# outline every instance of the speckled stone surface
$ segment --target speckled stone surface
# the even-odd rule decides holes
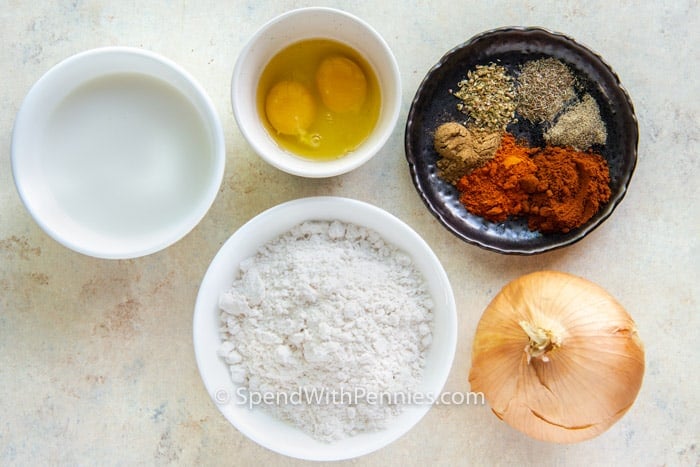
[[[415,428],[390,446],[347,464],[364,465],[700,465],[698,295],[700,222],[697,147],[700,142],[699,10],[697,1],[651,2],[567,1],[418,2],[320,2],[356,14],[377,28],[395,52],[403,77],[403,109],[395,134],[376,158],[350,174],[324,180],[309,180],[287,175],[267,165],[252,152],[234,123],[229,101],[230,76],[238,53],[257,27],[281,12],[312,3],[304,1],[68,1],[46,2],[0,0],[1,142],[4,153],[0,167],[0,465],[97,465],[170,464],[196,465],[303,465],[298,461],[275,454],[246,439],[221,416],[199,379],[191,343],[193,305],[200,281],[211,258],[230,234],[256,214],[283,201],[311,195],[341,195],[370,202],[400,217],[422,235],[442,261],[454,287],[459,316],[459,345],[446,391],[466,391],[472,337],[481,312],[502,285],[523,273],[550,268],[581,275],[607,288],[634,316],[647,349],[647,372],[636,404],[612,429],[590,442],[565,446],[545,444],[528,439],[499,421],[485,405],[434,407]],[[635,104],[640,130],[638,165],[627,196],[611,218],[587,238],[569,248],[533,257],[502,256],[464,243],[446,231],[425,209],[410,181],[403,150],[403,128],[410,101],[425,72],[449,49],[483,30],[510,25],[540,26],[565,33],[600,53],[617,72]],[[52,65],[77,52],[107,44],[143,47],[175,60],[199,80],[216,105],[226,132],[227,168],[219,196],[199,227],[167,250],[140,259],[119,261],[96,260],[65,249],[42,232],[23,207],[13,184],[9,155],[12,127],[17,110],[30,86]]]

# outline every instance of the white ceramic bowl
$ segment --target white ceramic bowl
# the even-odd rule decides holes
[[[457,331],[456,307],[448,278],[438,259],[423,239],[402,221],[378,207],[351,199],[335,197],[311,197],[283,203],[260,214],[241,227],[224,244],[212,261],[202,281],[195,305],[193,328],[194,348],[198,367],[206,389],[223,415],[243,434],[266,448],[288,456],[310,460],[338,460],[361,456],[388,445],[412,428],[429,411],[429,404],[410,405],[383,431],[362,434],[330,443],[324,443],[316,440],[294,427],[276,419],[262,411],[232,402],[235,391],[227,365],[216,355],[220,343],[218,298],[220,294],[230,288],[241,261],[255,254],[258,248],[301,222],[308,220],[338,220],[364,226],[377,231],[385,240],[411,255],[416,266],[426,279],[429,291],[435,303],[433,339],[427,354],[421,393],[427,395],[439,395],[450,371],[456,347]]]
[[[225,158],[224,138],[217,112],[205,92],[187,72],[168,59],[137,48],[109,47],[86,51],[68,58],[53,67],[35,83],[26,96],[17,115],[13,131],[11,154],[14,179],[20,196],[29,212],[46,233],[68,248],[93,257],[117,259],[138,257],[158,251],[178,241],[199,223],[215,199],[223,177]]]
[[[233,72],[231,91],[231,97],[234,116],[243,135],[256,152],[271,165],[291,174],[313,178],[328,177],[343,174],[360,166],[377,154],[391,135],[397,123],[401,102],[401,79],[396,59],[384,39],[366,22],[344,11],[322,7],[310,7],[290,11],[273,19],[261,27],[252,37],[240,53]],[[380,86],[382,103],[378,122],[370,136],[353,152],[339,159],[327,161],[314,161],[297,156],[281,148],[271,137],[263,124],[256,105],[256,92],[259,78],[265,66],[276,53],[292,43],[311,38],[323,38],[336,40],[357,50],[375,70]]]

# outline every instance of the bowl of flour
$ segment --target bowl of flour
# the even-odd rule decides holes
[[[221,413],[245,436],[271,450],[295,458],[324,461],[354,458],[382,448],[406,433],[426,414],[442,390],[453,361],[457,336],[456,308],[450,283],[439,261],[425,241],[405,223],[380,208],[357,200],[337,197],[312,197],[286,202],[261,213],[233,233],[215,256],[202,280],[195,307],[193,329],[195,355],[204,386]]]

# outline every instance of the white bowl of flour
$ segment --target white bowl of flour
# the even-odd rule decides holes
[[[388,445],[412,428],[425,415],[442,390],[453,361],[457,336],[456,308],[450,283],[437,257],[421,237],[399,219],[375,206],[348,198],[314,197],[284,203],[259,214],[234,233],[215,256],[202,282],[195,306],[193,335],[196,359],[205,387],[221,412],[240,432],[266,448],[291,457],[310,460],[340,460],[364,455]]]

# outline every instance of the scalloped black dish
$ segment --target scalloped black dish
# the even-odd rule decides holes
[[[614,71],[595,53],[566,36],[539,28],[515,28],[511,27],[484,32],[447,52],[428,73],[420,85],[409,110],[405,133],[405,152],[414,184],[426,206],[448,230],[466,242],[504,254],[535,254],[570,245],[580,240],[607,219],[624,197],[636,164],[638,137],[638,127],[632,103]],[[456,107],[457,100],[448,91],[457,89],[457,83],[465,78],[467,70],[479,65],[497,62],[513,70],[525,61],[544,57],[554,57],[568,65],[586,91],[595,98],[607,127],[608,139],[599,152],[607,160],[610,170],[611,199],[584,225],[567,233],[547,234],[529,230],[525,219],[515,219],[500,223],[493,223],[468,212],[460,202],[457,189],[438,176],[436,164],[439,157],[433,147],[433,133],[440,124],[449,121],[464,122],[466,118]],[[508,131],[520,138],[527,138],[533,144],[539,144],[532,125],[524,121],[509,126]]]

